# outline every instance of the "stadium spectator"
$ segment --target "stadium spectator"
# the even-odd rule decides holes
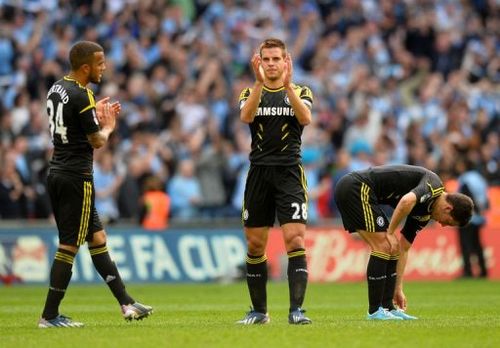
[[[184,221],[187,221],[200,215],[198,213],[199,206],[202,200],[201,189],[199,181],[195,175],[195,162],[191,159],[184,159],[179,162],[179,167],[175,175],[171,179],[167,185],[167,191],[171,199],[171,206],[172,216]]]
[[[119,217],[119,212],[116,198],[118,190],[121,185],[123,180],[123,176],[117,172],[113,162],[114,162],[112,152],[105,150],[96,154],[96,160],[94,166],[94,174],[95,196],[96,196],[95,203],[96,209],[104,223],[112,223],[117,221]]]
[[[335,165],[332,171],[331,182],[332,192],[334,191],[337,184],[343,176],[347,174],[352,171],[351,162],[351,158],[349,152],[343,149],[336,152]],[[339,210],[336,204],[334,194],[331,194],[331,198],[329,204],[330,210],[334,217],[339,218],[340,214]]]
[[[208,134],[203,138],[209,142],[205,145],[201,144],[196,144],[192,151],[195,163],[195,171],[196,177],[200,185],[201,196],[202,198],[199,204],[200,212],[201,217],[214,218],[225,215],[226,204],[227,200],[227,188],[225,184],[225,179],[227,171],[227,160],[224,148],[223,140],[216,128],[216,123],[212,119],[207,126]]]
[[[138,221],[140,216],[140,198],[142,194],[142,189],[141,185],[145,176],[149,173],[145,167],[142,159],[137,156],[133,156],[127,159],[125,175],[122,183],[119,189],[117,201],[119,210],[120,217],[124,219]]]
[[[474,203],[474,213],[469,224],[458,228],[460,245],[463,263],[462,278],[470,278],[474,276],[485,278],[488,274],[486,262],[480,236],[480,232],[482,228],[486,223],[485,213],[489,206],[489,201],[487,193],[487,184],[485,179],[478,170],[474,168],[474,164],[469,157],[460,157],[456,165],[459,174],[458,181],[458,191],[470,197]],[[475,256],[479,270],[479,274],[474,274],[472,264],[472,257]]]
[[[14,154],[7,152],[2,156],[2,165],[0,169],[0,216],[4,219],[18,219],[23,217],[23,202],[25,198],[24,195],[25,186],[19,173],[17,172],[16,167]]]
[[[367,140],[374,150],[370,161],[425,165],[440,175],[453,173],[453,163],[446,163],[458,155],[456,139],[479,150],[478,165],[490,185],[500,185],[499,105],[500,57],[498,27],[500,12],[496,1],[396,0],[379,2],[369,0],[357,1],[236,1],[227,1],[139,2],[102,1],[66,2],[49,1],[3,2],[0,11],[0,139],[4,152],[10,147],[26,122],[27,108],[30,116],[38,110],[46,118],[43,99],[51,85],[69,68],[66,57],[72,44],[84,38],[98,41],[109,51],[107,63],[112,79],[104,78],[101,86],[95,86],[96,96],[107,95],[122,102],[122,115],[118,121],[116,143],[110,148],[119,167],[126,167],[131,157],[138,155],[149,158],[150,170],[166,182],[176,173],[176,162],[181,158],[193,156],[188,145],[191,129],[199,127],[206,131],[207,119],[215,120],[219,134],[225,144],[236,145],[235,131],[240,122],[236,115],[237,97],[243,86],[251,84],[252,73],[247,63],[261,38],[271,34],[288,42],[295,60],[295,82],[310,86],[315,96],[314,114],[318,122],[309,127],[327,130],[334,152],[348,150],[345,145],[366,114],[376,127],[369,130]],[[29,165],[35,175],[52,149],[49,142],[40,142],[40,135],[49,133],[39,130],[24,134],[30,144]],[[380,155],[382,123],[391,124],[394,147]],[[312,176],[332,170],[335,152],[328,161],[314,164],[322,168]],[[235,214],[228,197],[226,209],[220,209],[217,214]],[[228,196],[233,192],[234,179],[223,182]],[[137,131],[149,133],[135,146]],[[31,153],[34,142],[45,149]],[[144,140],[160,137],[158,146]],[[212,138],[205,138],[203,147],[211,146]],[[32,216],[47,216],[36,211]]]
[[[148,176],[144,182],[144,193],[141,200],[141,207],[140,222],[142,227],[147,230],[157,230],[159,231],[164,230],[168,227],[168,223],[170,211],[170,197],[164,192],[164,185],[158,177],[154,176]]]

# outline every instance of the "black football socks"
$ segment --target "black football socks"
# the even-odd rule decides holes
[[[369,260],[367,268],[368,295],[369,303],[369,313],[371,314],[377,311],[380,306],[382,305],[382,301],[387,277],[387,269],[388,263],[390,259],[390,255],[385,253],[376,251],[372,251]]]
[[[266,287],[268,274],[267,269],[267,255],[254,256],[247,254],[246,261],[246,267],[247,271],[246,275],[247,283],[252,304],[254,310],[261,313],[267,313],[267,296]]]
[[[103,279],[107,284],[114,296],[121,305],[125,305],[135,303],[134,299],[129,296],[125,289],[125,286],[121,278],[115,263],[111,259],[106,244],[91,247],[89,245],[89,250],[94,266]]]
[[[394,293],[396,284],[397,274],[397,266],[399,255],[390,255],[390,259],[387,263],[386,276],[386,280],[382,302],[382,307],[391,310],[395,309],[393,302]]]
[[[288,267],[287,271],[290,297],[290,312],[302,306],[304,299],[307,285],[308,277],[306,254],[304,249],[296,249],[287,253],[288,257]]]
[[[72,268],[74,260],[76,254],[68,250],[62,249],[59,248],[55,255],[50,274],[50,284],[42,316],[43,318],[48,320],[53,319],[59,315],[58,308],[64,296],[72,275]]]

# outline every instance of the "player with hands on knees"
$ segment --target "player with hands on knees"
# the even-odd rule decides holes
[[[417,318],[406,313],[407,300],[403,290],[403,278],[408,256],[408,252],[418,232],[426,226],[430,220],[435,220],[443,226],[464,226],[469,222],[473,209],[473,201],[462,193],[447,193],[440,178],[434,172],[422,167],[406,165],[385,165],[352,172],[343,176],[335,187],[334,198],[340,212],[345,229],[351,233],[358,233],[370,248],[370,256],[367,268],[369,306],[367,320],[412,320]],[[382,206],[389,206],[394,209],[389,220]],[[396,235],[396,230],[404,222],[399,241]]]

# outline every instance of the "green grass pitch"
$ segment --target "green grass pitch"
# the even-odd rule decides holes
[[[270,325],[238,326],[233,323],[243,316],[250,303],[245,283],[227,284],[189,284],[179,285],[157,284],[136,284],[128,286],[129,292],[138,300],[154,306],[155,312],[151,317],[141,321],[129,323],[122,319],[117,304],[105,285],[70,285],[60,311],[86,324],[85,328],[67,329],[37,329],[36,324],[41,311],[46,292],[46,286],[26,286],[0,287],[0,347],[52,347],[233,347],[403,347],[407,348],[448,347],[500,347],[500,282],[475,280],[446,282],[408,282],[404,288],[411,307],[408,312],[421,318],[417,321],[391,322],[370,322],[365,320],[367,302],[366,285],[362,283],[309,284],[305,307],[314,324],[306,326],[292,326],[287,323],[288,289],[285,282],[271,282],[268,286],[268,301],[271,320]]]

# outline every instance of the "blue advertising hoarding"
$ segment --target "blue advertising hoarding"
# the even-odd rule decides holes
[[[162,233],[153,233],[138,229],[109,228],[107,244],[113,259],[119,268],[122,278],[127,282],[207,282],[234,278],[238,276],[239,268],[244,263],[246,252],[246,243],[241,229],[226,229],[214,230],[208,229],[168,230]],[[24,283],[48,283],[51,264],[58,242],[56,229],[45,228],[43,229],[20,229],[0,230],[0,275],[12,274],[21,278]],[[81,247],[74,264],[72,282],[92,283],[102,281],[94,268],[86,245]]]

